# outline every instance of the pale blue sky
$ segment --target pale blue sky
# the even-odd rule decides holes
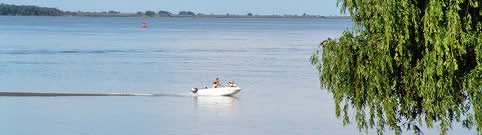
[[[208,14],[223,14],[227,13],[234,14],[245,14],[249,12],[256,14],[270,15],[273,14],[303,14],[303,13],[328,16],[333,15],[341,15],[339,9],[336,5],[336,0],[2,0],[0,3],[23,5],[33,5],[58,8],[67,11],[99,11],[114,10],[124,12],[132,12],[150,10],[156,11],[165,10],[176,13],[182,10],[189,10],[197,13],[200,12]]]

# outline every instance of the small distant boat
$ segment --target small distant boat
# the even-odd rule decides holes
[[[208,96],[232,96],[240,92],[241,90],[241,88],[237,87],[221,87],[219,88],[202,88],[200,89],[196,88],[192,88],[192,92],[197,95]]]

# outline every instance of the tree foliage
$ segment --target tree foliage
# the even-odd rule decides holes
[[[181,11],[180,10],[179,15],[186,15],[193,16],[196,14],[194,12],[188,11]]]
[[[441,134],[445,134],[451,127],[453,122],[460,122],[467,128],[477,127],[477,131],[481,134],[482,122],[482,89],[481,85],[482,75],[482,49],[480,41],[482,37],[480,30],[482,30],[480,4],[479,0],[432,0],[428,1],[406,0],[337,0],[342,12],[350,15],[354,25],[352,31],[345,31],[342,36],[337,39],[329,39],[322,42],[319,50],[314,51],[311,61],[319,73],[321,86],[328,89],[333,95],[337,117],[342,117],[344,124],[350,123],[349,112],[352,107],[359,130],[376,127],[378,134],[383,134],[386,126],[398,135],[405,129],[420,133],[420,127],[424,125],[430,128],[437,124],[440,129]]]
[[[110,14],[120,14],[120,12],[118,11],[111,10],[107,12]]]
[[[161,10],[157,13],[162,16],[162,15],[169,16],[172,14],[172,13],[168,11]]]
[[[146,11],[145,14],[147,16],[151,16],[151,17],[155,15],[156,13],[153,11]]]
[[[139,16],[143,16],[145,14],[141,11],[139,11],[135,13],[137,14],[135,15]]]
[[[33,6],[21,6],[4,4],[0,4],[0,15],[17,16],[60,16],[64,14],[63,11],[59,10],[55,8],[49,8]]]

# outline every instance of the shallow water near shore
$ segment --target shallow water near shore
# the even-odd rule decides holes
[[[337,37],[352,25],[351,20],[333,19],[238,19],[194,18],[146,18],[62,17],[0,17],[0,92],[61,93],[97,94],[114,93],[154,94],[152,96],[101,96],[97,95],[77,96],[0,96],[0,134],[10,135],[28,135],[32,134],[45,135],[98,135],[109,134],[124,135],[141,134],[145,135],[158,134],[205,134],[214,135],[229,134],[233,135],[260,134],[359,134],[358,130],[354,124],[343,127],[341,120],[336,119],[332,95],[319,87],[318,74],[310,64],[309,59],[315,47],[324,39]],[[209,86],[211,80],[220,77],[221,82],[235,81],[243,90],[233,97],[186,96],[179,96],[190,92],[191,88]],[[476,134],[474,130],[468,130],[461,128],[460,124],[455,124],[448,134]],[[422,129],[427,134],[438,134],[437,129]],[[141,28],[144,19],[147,23],[148,29]]]

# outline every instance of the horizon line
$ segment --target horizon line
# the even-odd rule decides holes
[[[110,11],[114,11],[119,13],[122,14],[136,14],[137,12],[141,12],[145,13],[147,11],[153,11],[157,14],[160,11],[165,11],[169,12],[173,14],[177,13],[176,15],[183,11],[188,12],[192,12],[196,14],[209,15],[235,15],[233,16],[239,15],[241,16],[246,15],[250,13],[254,16],[300,16],[304,15],[309,16],[324,16],[343,17],[347,17],[350,15],[343,15],[343,13],[341,13],[337,15],[323,15],[319,14],[303,13],[298,14],[294,13],[294,14],[287,13],[267,14],[256,14],[256,12],[247,12],[243,14],[241,13],[228,13],[230,12],[222,13],[214,13],[196,12],[192,10],[188,10],[172,11],[160,9],[156,10],[147,10],[129,11],[125,12],[125,11],[116,10],[112,9],[108,9],[101,11],[88,11],[76,10],[78,11],[72,10],[66,10],[59,7],[52,7],[44,6],[21,4],[17,5],[19,4],[0,3],[0,5],[4,5],[23,6],[33,6],[43,8],[54,8],[60,10],[64,12],[70,12],[75,13],[73,12],[93,13],[105,13]]]

